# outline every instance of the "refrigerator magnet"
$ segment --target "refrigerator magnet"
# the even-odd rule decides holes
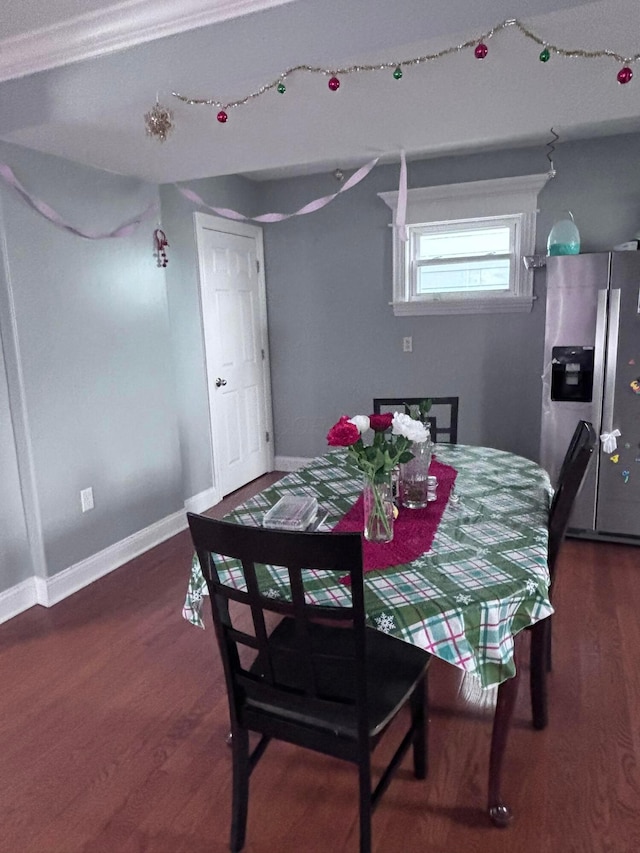
[[[640,377],[637,377],[630,382],[630,386],[636,395],[640,395]]]
[[[617,453],[611,456],[610,457],[610,461],[615,464],[617,464],[619,461],[619,454]]]
[[[621,472],[623,480],[625,484],[629,481],[630,474],[629,470],[624,470]]]

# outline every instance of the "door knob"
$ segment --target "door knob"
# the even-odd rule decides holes
[[[227,383],[227,379],[217,378],[215,383],[216,387],[218,387],[225,386]]]

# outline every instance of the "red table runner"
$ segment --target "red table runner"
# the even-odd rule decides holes
[[[394,539],[387,543],[373,543],[363,538],[363,551],[364,571],[366,572],[411,562],[430,549],[457,475],[457,471],[453,467],[443,464],[433,457],[428,473],[437,477],[438,484],[436,500],[423,509],[409,509],[401,506],[394,524]],[[333,532],[362,532],[364,526],[363,499],[361,494],[353,506],[333,528]]]

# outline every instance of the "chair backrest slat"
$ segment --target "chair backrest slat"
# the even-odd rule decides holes
[[[566,533],[574,504],[584,479],[597,442],[597,437],[591,423],[579,420],[564,458],[549,514],[549,551],[548,562],[552,583],[554,578],[557,556]]]
[[[338,718],[341,708],[358,709],[358,717],[366,715],[365,632],[361,538],[359,533],[301,533],[250,527],[188,514],[190,528],[209,591],[217,638],[223,660],[232,717],[241,718],[248,700],[254,708],[276,704],[300,715],[318,713],[334,706],[333,713]],[[347,575],[350,580],[351,605],[331,607],[326,604],[313,604],[305,587],[305,573],[315,569],[336,572],[336,579]],[[321,643],[323,624],[346,627],[339,634],[350,641]],[[342,690],[340,703],[332,694],[332,684],[348,685],[347,691]],[[281,632],[272,630],[279,617],[284,617],[287,631]],[[267,572],[277,572],[277,584]],[[335,627],[328,634],[335,638]]]
[[[390,411],[404,411],[404,406],[419,406],[422,401],[426,399],[431,401],[433,413],[427,415],[432,440],[436,442],[456,444],[458,440],[458,418],[459,398],[455,396],[447,397],[425,397],[419,398],[414,397],[396,398],[373,398],[373,412],[377,414]]]

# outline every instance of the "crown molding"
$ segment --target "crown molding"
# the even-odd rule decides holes
[[[193,0],[126,0],[106,9],[81,15],[48,27],[33,30],[0,41],[0,82],[125,49],[146,42],[282,5],[293,0]]]

